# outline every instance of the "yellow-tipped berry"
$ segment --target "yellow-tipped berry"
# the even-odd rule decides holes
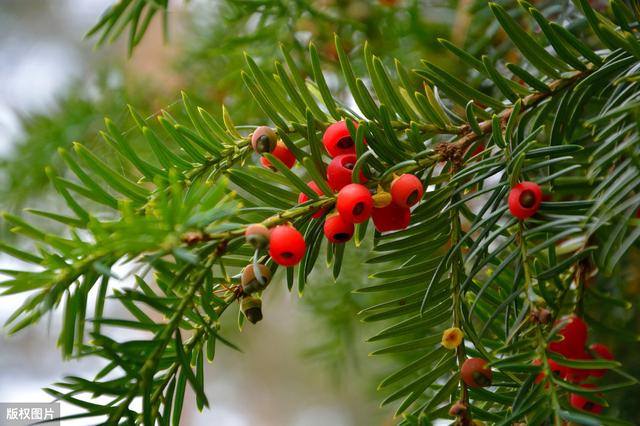
[[[458,347],[462,342],[464,334],[460,329],[456,327],[451,327],[453,328],[446,329],[443,334],[442,339],[442,345],[447,349],[454,349]]]

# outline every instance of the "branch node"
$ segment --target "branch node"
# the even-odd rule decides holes
[[[203,242],[207,242],[211,239],[209,235],[200,231],[194,231],[192,232],[188,232],[184,234],[181,238],[182,242],[190,246]]]
[[[439,155],[442,160],[451,162],[456,169],[461,167],[463,163],[463,148],[461,145],[446,143],[441,143],[436,146],[434,150]]]

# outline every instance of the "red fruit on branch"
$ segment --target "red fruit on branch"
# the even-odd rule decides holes
[[[270,153],[284,163],[286,167],[290,169],[295,165],[296,159],[292,152],[290,151],[282,141],[278,141],[275,148],[275,149]],[[267,158],[261,156],[260,160],[262,165],[267,168],[271,169],[275,171],[276,170],[271,164]]]
[[[344,187],[352,182],[353,169],[357,160],[355,154],[346,154],[337,156],[330,162],[327,168],[327,180],[330,187],[335,191],[339,191]],[[360,182],[364,184],[367,180],[361,172],[360,175]]]
[[[591,370],[587,369],[582,369],[567,367],[566,380],[575,383],[579,383],[587,379],[591,373]],[[584,361],[592,359],[592,357],[584,351],[583,352],[572,356],[567,358],[574,360],[580,360]]]
[[[336,207],[340,215],[345,221],[353,223],[361,223],[365,221],[370,217],[373,206],[373,200],[370,191],[362,185],[352,183],[347,185],[340,190],[337,198]]]
[[[345,221],[340,214],[335,214],[327,217],[324,224],[324,233],[326,237],[331,243],[338,244],[344,243],[348,241],[352,238],[354,231],[354,223]]]
[[[379,208],[373,208],[372,211],[371,216],[376,229],[380,232],[385,232],[406,229],[409,225],[411,216],[410,209],[399,206],[393,203],[391,203],[385,207]]]
[[[269,254],[275,262],[282,266],[290,267],[300,262],[305,253],[306,245],[303,237],[301,233],[291,225],[279,225],[272,229],[270,243]]]
[[[261,154],[267,152],[273,152],[276,147],[277,143],[277,136],[274,130],[267,126],[259,126],[253,133],[251,137],[251,144],[254,151]]]
[[[393,180],[390,188],[390,192],[394,203],[402,207],[409,208],[419,202],[423,195],[424,189],[422,182],[415,175],[409,174],[405,174]]]
[[[597,343],[589,346],[589,348],[595,359],[613,360],[614,356],[608,347],[603,344]],[[590,370],[590,375],[597,377],[603,377],[607,373],[608,369],[594,369]]]
[[[548,345],[549,350],[563,355],[568,358],[576,358],[580,356],[584,353],[584,349],[587,338],[587,325],[583,320],[575,315],[571,315],[555,322],[556,325],[562,322],[566,323],[558,332],[552,341]]]
[[[469,358],[463,362],[461,369],[461,376],[464,383],[468,386],[472,388],[486,387],[491,385],[492,377],[492,371],[490,368],[486,367],[487,361],[481,358]]]
[[[479,143],[471,154],[471,157],[478,155],[480,153],[485,150],[485,146],[484,143]]]
[[[329,155],[333,157],[346,154],[355,154],[356,152],[355,143],[348,129],[345,121],[340,121],[330,125],[326,130],[322,138],[322,142]],[[353,122],[356,129],[359,123]]]
[[[550,359],[547,360],[548,364],[551,371],[553,375],[557,378],[561,379],[565,379],[568,371],[567,367],[561,365],[554,361]]]
[[[567,368],[560,365],[551,359],[547,360],[550,369],[553,375],[557,378],[561,379],[565,379],[567,372]],[[540,383],[545,377],[545,371],[539,373],[534,382],[536,384]],[[542,365],[542,360],[538,359],[534,359],[532,364],[538,366]]]
[[[533,182],[526,181],[516,184],[511,190],[508,197],[508,205],[512,215],[521,220],[528,218],[535,214],[539,208],[543,198],[542,191],[539,185]]]
[[[321,196],[325,195],[319,187],[314,181],[307,182],[307,186],[313,190],[317,195]],[[298,204],[306,203],[311,198],[304,193],[300,193],[298,197]],[[318,218],[322,216],[326,211],[326,209],[320,209],[311,216],[314,218]]]
[[[603,406],[594,402],[587,397],[574,393],[570,393],[570,403],[574,408],[596,414],[602,413]],[[594,388],[597,387],[593,384],[582,384],[581,387],[586,388]]]

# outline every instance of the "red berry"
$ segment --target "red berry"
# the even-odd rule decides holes
[[[271,154],[277,158],[282,162],[290,169],[292,168],[296,161],[295,157],[282,141],[278,141],[276,147]],[[269,168],[275,170],[267,158],[261,157],[260,159],[261,163],[264,167]]]
[[[320,196],[325,195],[319,187],[314,181],[309,181],[307,184],[314,192]],[[304,193],[300,193],[298,197],[298,204],[305,203],[311,199]],[[322,216],[326,211],[326,209],[321,209],[312,215],[313,218],[318,218]]]
[[[362,185],[351,183],[342,188],[338,194],[336,205],[338,211],[340,215],[345,221],[353,223],[361,223],[365,221],[370,217],[373,206],[373,200],[371,194],[367,188]]]
[[[553,375],[557,378],[561,379],[565,379],[567,372],[567,367],[560,365],[554,361],[550,359],[547,360],[550,369]],[[539,373],[534,382],[536,384],[540,383],[545,377],[545,372]],[[539,359],[535,359],[531,364],[538,366],[542,365],[542,361]]]
[[[539,373],[534,381],[535,385],[543,381],[545,377],[545,373],[544,371]],[[535,359],[532,361],[532,365],[537,366],[541,366],[542,364],[542,360],[540,359]]]
[[[597,343],[589,346],[590,351],[594,354],[596,359],[599,358],[607,360],[613,360],[614,356],[613,355],[607,346],[599,343]],[[603,377],[606,373],[608,369],[594,369],[589,371],[591,376],[598,377]]]
[[[306,246],[302,234],[291,225],[279,225],[272,229],[270,241],[269,254],[275,262],[282,266],[292,266],[300,262],[305,253]]]
[[[566,380],[575,383],[579,383],[587,379],[591,373],[591,370],[587,369],[580,369],[568,367],[567,368]],[[593,358],[585,352],[569,357],[574,360],[588,360]]]
[[[508,204],[512,215],[522,220],[534,215],[538,210],[542,201],[542,191],[538,184],[528,181],[527,181],[516,184],[511,190],[508,197]]]
[[[331,243],[338,244],[344,243],[348,241],[352,238],[354,231],[354,225],[352,222],[348,222],[343,219],[341,215],[335,214],[327,217],[324,224],[324,234]]]
[[[334,157],[345,154],[355,154],[356,150],[355,146],[355,142],[352,138],[345,121],[341,121],[334,123],[327,128],[322,138],[322,142],[330,156]],[[359,123],[353,122],[356,129]]]
[[[266,126],[259,126],[253,133],[251,137],[251,144],[253,148],[257,153],[272,152],[276,148],[277,142],[277,136],[274,130]]]
[[[578,409],[586,411],[591,413],[598,414],[602,412],[603,406],[596,403],[592,401],[586,397],[582,395],[571,393],[570,396],[570,404],[574,407]],[[581,387],[586,388],[594,388],[597,387],[593,384],[582,384]]]
[[[567,372],[567,367],[561,365],[554,361],[550,359],[548,359],[548,361],[549,367],[553,375],[558,378],[562,379],[566,378]]]
[[[468,358],[463,364],[461,368],[461,375],[462,379],[466,385],[472,388],[486,387],[491,385],[492,375],[491,369],[486,367],[487,361],[480,358]]]
[[[376,229],[380,232],[394,231],[404,229],[409,226],[411,214],[410,209],[399,206],[393,203],[392,203],[387,206],[382,208],[373,208],[371,216]]]
[[[356,162],[356,158],[355,154],[346,154],[337,156],[330,162],[327,168],[327,180],[329,185],[334,191],[338,191],[352,182],[352,171]],[[360,171],[360,182],[364,184],[367,180]]]
[[[479,143],[471,154],[471,157],[478,155],[480,153],[485,150],[485,146],[484,143]]]
[[[587,325],[582,319],[574,315],[571,315],[555,322],[556,325],[561,322],[565,322],[564,326],[557,334],[554,338],[554,341],[550,342],[548,346],[550,351],[561,354],[568,358],[578,357],[584,353],[584,348],[587,338]]]
[[[395,179],[391,185],[390,191],[394,203],[402,207],[409,208],[419,202],[423,195],[424,191],[422,183],[415,175],[409,174],[405,174]]]

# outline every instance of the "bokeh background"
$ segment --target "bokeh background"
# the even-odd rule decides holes
[[[262,114],[240,82],[240,70],[244,65],[244,50],[262,64],[277,58],[278,42],[284,43],[303,68],[307,60],[303,53],[309,40],[313,40],[322,55],[333,92],[342,93],[341,83],[334,73],[337,69],[332,33],[340,33],[358,70],[363,68],[359,47],[365,39],[385,61],[400,58],[408,69],[426,57],[458,75],[466,71],[436,43],[439,36],[449,38],[473,52],[481,50],[497,56],[514,54],[495,25],[486,25],[487,14],[481,8],[467,14],[470,1],[424,0],[353,0],[273,1],[269,8],[254,9],[251,2],[205,0],[173,1],[169,8],[170,40],[164,40],[160,20],[154,20],[146,36],[129,58],[125,36],[111,45],[94,48],[95,39],[83,40],[83,36],[113,0],[0,0],[0,209],[23,215],[24,206],[55,208],[56,202],[43,169],[47,165],[63,169],[55,151],[77,140],[89,145],[103,156],[117,160],[97,135],[107,115],[122,129],[131,129],[127,103],[149,117],[163,109],[179,115],[180,90],[185,90],[199,105],[216,113],[224,102],[236,123],[262,124]],[[365,263],[368,248],[349,246],[342,275],[336,283],[320,263],[302,299],[296,291],[289,293],[283,279],[277,276],[264,301],[264,320],[256,326],[246,326],[240,333],[232,317],[223,329],[226,336],[243,348],[242,354],[221,346],[207,372],[206,389],[212,408],[199,414],[192,399],[186,402],[182,424],[238,426],[253,425],[393,425],[392,408],[377,408],[382,396],[375,391],[378,380],[388,374],[397,360],[367,356],[375,347],[364,342],[374,330],[358,320],[357,314],[368,302],[352,291],[365,285],[370,269]],[[11,337],[0,328],[0,402],[49,401],[48,395],[40,389],[69,374],[88,376],[102,367],[89,361],[62,361],[55,344],[60,320],[55,315]],[[640,374],[637,333],[640,328],[640,318],[613,349],[634,375]],[[640,285],[626,287],[629,304],[610,314],[626,319],[638,316],[634,306],[640,292]],[[0,298],[0,323],[4,322],[24,297],[19,295]],[[637,282],[639,261],[625,266],[621,274],[605,286],[613,288],[618,280]],[[611,330],[596,330],[597,337],[609,344],[614,343]],[[16,267],[15,261],[0,253],[0,269]],[[0,239],[16,242],[7,228],[0,224]],[[624,402],[622,411],[638,410],[633,401]],[[70,407],[62,406],[62,415],[73,414]],[[471,74],[478,87],[483,87],[479,76]],[[311,5],[316,15],[299,5]],[[571,12],[569,1],[561,13]],[[88,424],[80,420],[64,424]]]

